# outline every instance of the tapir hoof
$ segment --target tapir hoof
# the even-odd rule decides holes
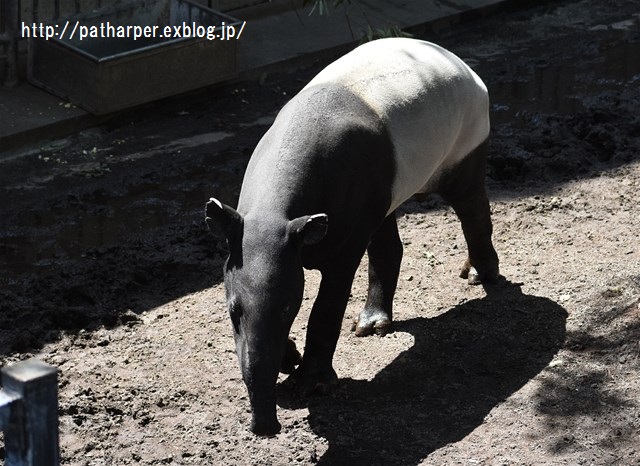
[[[469,285],[478,285],[484,283],[496,283],[499,277],[499,273],[497,268],[490,268],[488,272],[481,273],[474,267],[465,262],[465,264],[460,273],[460,278],[466,279]]]
[[[333,369],[323,373],[306,371],[304,366],[299,366],[281,385],[288,390],[294,390],[303,396],[320,395],[326,395],[330,393],[338,380],[337,375]]]
[[[256,420],[254,417],[251,424],[251,430],[255,435],[262,436],[274,436],[280,432],[281,428],[281,424],[275,419],[268,421],[264,420],[262,421]]]
[[[284,374],[291,374],[295,370],[296,366],[300,365],[302,361],[302,357],[297,349],[294,341],[290,339],[287,339],[284,354],[281,363],[280,372]]]
[[[357,337],[362,337],[375,334],[381,336],[388,334],[391,330],[392,322],[388,314],[383,311],[366,309],[361,312],[357,322],[354,322],[352,329]]]

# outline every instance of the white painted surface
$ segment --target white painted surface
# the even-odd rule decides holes
[[[341,83],[361,97],[380,117],[386,124],[395,148],[397,170],[393,186],[392,202],[388,214],[413,194],[426,190],[429,180],[441,170],[456,164],[489,136],[488,96],[486,87],[479,77],[461,60],[453,54],[432,43],[405,38],[375,40],[363,45],[329,65],[308,84],[305,89],[325,83]]]

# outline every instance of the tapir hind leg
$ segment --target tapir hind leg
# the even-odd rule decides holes
[[[488,143],[485,141],[459,164],[452,172],[444,177],[438,191],[442,196],[452,207],[461,221],[463,231],[468,247],[468,257],[460,273],[460,277],[467,279],[470,284],[476,284],[496,281],[499,275],[499,260],[492,243],[492,224],[490,214],[490,208],[484,183]]]
[[[403,251],[402,244],[398,232],[395,211],[388,215],[379,229],[373,236],[367,249],[369,264],[368,274],[369,279],[368,297],[364,308],[361,312],[354,330],[356,336],[367,336],[372,334],[385,335],[390,331],[392,320],[392,305],[397,283]]]

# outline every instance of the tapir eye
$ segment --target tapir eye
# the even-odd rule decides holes
[[[229,312],[235,333],[240,333],[240,323],[242,315],[242,306],[235,300],[229,301]]]

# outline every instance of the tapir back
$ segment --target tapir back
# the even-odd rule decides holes
[[[465,63],[452,53],[432,43],[411,39],[393,38],[374,41],[361,46],[325,68],[304,89],[329,83],[343,85],[364,101],[377,113],[386,126],[394,147],[395,171],[389,214],[414,193],[427,191],[431,181],[443,171],[454,166],[487,138],[489,133],[488,96],[486,87],[480,79]]]

